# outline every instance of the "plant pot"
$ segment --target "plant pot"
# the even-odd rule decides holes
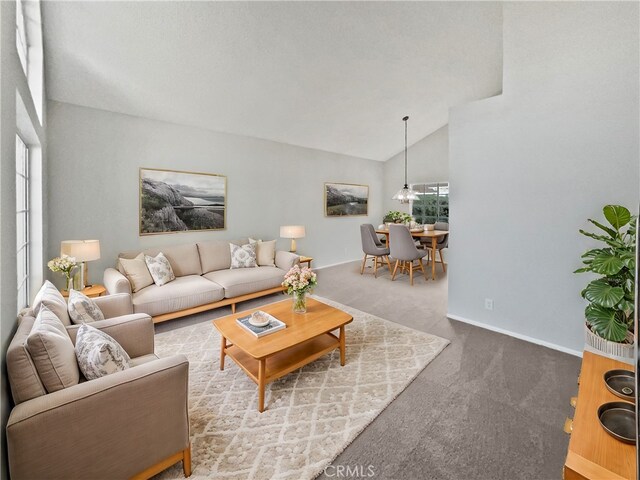
[[[634,354],[634,342],[633,335],[629,332],[627,332],[627,338],[625,343],[612,342],[603,338],[592,332],[588,325],[585,322],[585,342],[590,346],[608,356],[622,357],[632,359]]]

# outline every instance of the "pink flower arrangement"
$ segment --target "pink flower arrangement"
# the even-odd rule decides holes
[[[305,293],[313,289],[317,284],[317,276],[310,268],[306,267],[300,268],[300,265],[294,265],[286,274],[282,286],[286,288],[288,294],[299,293]]]

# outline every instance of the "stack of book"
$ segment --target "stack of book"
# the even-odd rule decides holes
[[[265,312],[259,310],[250,315],[243,317],[241,317],[236,320],[240,326],[255,336],[260,337],[273,333],[286,328],[286,324]],[[259,325],[254,325],[256,323]]]

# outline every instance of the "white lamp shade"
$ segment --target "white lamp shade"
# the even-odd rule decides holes
[[[70,257],[74,257],[77,262],[85,262],[100,259],[100,245],[99,240],[67,240],[61,242],[61,255],[65,255]]]
[[[290,226],[280,226],[280,238],[289,238],[294,239],[301,238],[305,237],[305,227],[298,225],[294,225]]]

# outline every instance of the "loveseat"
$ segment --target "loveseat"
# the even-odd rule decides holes
[[[104,284],[109,294],[120,293],[128,293],[132,295],[134,313],[145,313],[151,316],[155,323],[196,313],[223,306],[230,305],[235,314],[236,304],[243,301],[283,291],[281,284],[287,271],[299,262],[299,255],[283,251],[275,251],[273,266],[258,266],[250,268],[231,268],[230,243],[241,246],[250,243],[248,238],[237,240],[194,243],[124,252],[119,254],[118,258],[133,259],[141,253],[152,257],[162,252],[169,262],[176,279],[161,286],[154,284],[145,287],[135,292],[118,259],[116,268],[108,268],[104,273]]]
[[[147,478],[181,460],[186,477],[191,471],[188,408],[188,362],[184,354],[160,359],[154,353],[154,329],[152,319],[147,314],[134,314],[130,294],[116,294],[93,299],[106,318],[89,324],[114,338],[131,357],[131,368],[87,381],[78,371],[75,358],[67,358],[53,351],[57,376],[74,368],[76,377],[72,385],[48,392],[47,378],[43,378],[34,364],[33,349],[27,340],[36,322],[35,311],[28,309],[19,316],[17,330],[7,350],[6,365],[14,404],[6,428],[9,467],[11,479],[81,479]],[[68,317],[58,312],[67,308],[60,294],[57,315],[74,345],[80,325],[71,325]]]

